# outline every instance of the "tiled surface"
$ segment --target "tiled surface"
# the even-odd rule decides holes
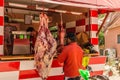
[[[106,57],[104,56],[99,56],[97,57],[91,57],[90,62],[89,60],[89,64],[104,64],[106,61]]]
[[[2,48],[3,44],[4,34],[3,35],[4,31],[3,33],[4,29],[4,0],[0,0],[0,44],[1,48],[0,51],[0,55],[3,55],[3,46]]]
[[[20,61],[20,70],[26,70],[35,69],[34,63],[35,64],[34,60],[30,61],[29,60],[27,61]],[[26,66],[27,65],[29,66]]]
[[[87,21],[86,23],[87,19],[86,21],[87,18],[83,19],[82,19],[75,21],[69,22],[64,25],[66,29],[66,32],[72,32],[76,33],[85,31],[86,29],[86,27],[87,23],[86,25]]]
[[[0,45],[0,56],[3,56],[3,51],[4,53],[3,48],[5,46],[1,45]]]
[[[43,80],[39,77],[37,78],[32,78],[28,79],[30,78],[26,79],[18,79],[21,80]]]
[[[46,80],[63,80],[64,76],[62,75],[58,75],[60,76],[55,76],[57,77],[53,76],[50,77]],[[22,80],[43,80],[40,78],[29,78],[27,79],[19,79]]]
[[[19,70],[20,62],[1,62],[0,65],[0,72],[4,72],[13,71],[18,71]]]
[[[10,62],[4,61],[0,62],[0,80],[41,80],[39,73],[37,72],[34,66],[34,60],[24,60],[22,61],[8,61]],[[62,66],[61,67],[56,59],[55,58],[52,64],[52,67],[50,71],[49,76],[47,80],[63,80],[64,76]],[[103,67],[102,66],[104,66],[105,60],[104,62],[105,58],[106,57],[95,57],[90,59],[90,63],[88,64],[93,68],[94,72],[92,73],[91,74],[91,75],[98,74],[102,74],[103,70],[102,72]],[[98,68],[100,65],[101,67],[100,69]],[[94,63],[92,62],[91,61],[94,61]]]
[[[34,60],[24,60],[22,61],[4,61],[0,62],[0,80],[41,80],[39,73],[36,71],[34,64]],[[50,71],[49,76],[47,80],[63,80],[63,76],[64,78],[62,68],[59,64],[57,60],[54,60],[52,64],[52,67]]]
[[[19,71],[8,71],[6,72],[0,72],[0,80],[19,80]]]
[[[32,78],[40,77],[37,71],[35,69],[33,70],[21,70],[19,74],[19,79],[23,79]]]
[[[57,75],[55,76],[60,75],[64,75],[63,72],[63,68],[61,67],[55,67],[57,68],[52,68],[49,74],[49,76],[52,76]]]
[[[88,34],[90,34],[90,41],[94,46],[94,48],[98,51],[99,51],[98,48],[97,44],[98,46],[98,36],[97,38],[96,34],[98,30],[98,13],[97,9],[90,9],[90,16],[88,19],[86,16],[86,18],[75,21],[69,22],[64,25],[66,30],[66,32],[72,32],[76,33],[83,32],[88,32]],[[90,26],[89,23],[89,18],[90,20]],[[90,33],[89,32],[90,30]]]

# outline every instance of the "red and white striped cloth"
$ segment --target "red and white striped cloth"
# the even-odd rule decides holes
[[[1,61],[0,64],[0,80],[42,80],[39,75],[35,69],[34,64],[34,60],[24,60],[22,61]],[[92,68],[94,72],[90,74],[93,75],[98,74],[102,74],[103,72],[105,63],[106,57],[102,56],[97,56],[99,57],[91,57],[90,60],[89,64]],[[47,80],[63,80],[64,76],[62,68],[63,67],[59,65],[57,60],[55,59],[54,61],[53,59],[52,68],[50,72],[49,76]]]

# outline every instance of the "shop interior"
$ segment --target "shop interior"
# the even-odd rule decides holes
[[[69,23],[67,27],[69,28],[69,25],[73,24],[73,22],[79,21],[84,19],[88,21],[87,25],[89,25],[89,10],[88,8],[76,7],[61,5],[49,3],[42,2],[38,2],[34,0],[5,0],[4,17],[4,52],[4,56],[3,60],[20,59],[33,59],[34,52],[34,48],[33,46],[35,41],[34,38],[36,38],[38,29],[39,27],[39,14],[44,13],[49,17],[49,28],[51,32],[54,37],[58,42],[58,46],[59,44],[58,32],[59,30],[59,25],[63,25],[63,26],[65,29],[66,32],[74,32],[74,30],[71,30],[72,28],[68,30],[66,30],[66,27],[64,27],[64,23],[65,24]],[[80,25],[84,27],[80,27],[79,30],[77,30],[76,35],[78,38],[78,42],[83,48],[84,43],[89,42],[89,36],[90,38],[89,31],[87,33],[85,30],[85,25]],[[62,22],[63,24],[60,23]],[[95,53],[97,52],[92,52]],[[81,22],[80,24],[82,24]],[[73,27],[72,25],[71,27]],[[32,40],[31,38],[32,36]]]

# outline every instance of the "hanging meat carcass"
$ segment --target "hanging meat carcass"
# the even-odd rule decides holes
[[[60,13],[61,21],[59,28],[59,33],[60,45],[63,46],[64,46],[64,43],[65,31],[63,27],[63,22],[62,13]]]
[[[40,13],[40,23],[39,27],[38,34],[35,45],[35,57],[36,67],[39,73],[39,74],[42,78],[42,80],[46,80],[46,79],[48,76],[48,74],[50,70],[53,58],[54,57],[56,53],[56,49],[57,45],[56,41],[53,37],[48,28],[48,18],[46,14],[42,13],[41,15]]]
[[[58,53],[62,53],[60,52],[62,51],[64,47],[64,43],[65,31],[63,26],[62,13],[60,13],[61,21],[60,25],[58,25],[58,35],[59,43],[58,50],[57,48]]]

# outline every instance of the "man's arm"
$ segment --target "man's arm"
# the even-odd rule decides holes
[[[66,59],[67,55],[66,51],[67,53],[66,48],[64,48],[62,52],[62,54],[61,52],[58,56],[58,62],[62,65],[63,65]]]

